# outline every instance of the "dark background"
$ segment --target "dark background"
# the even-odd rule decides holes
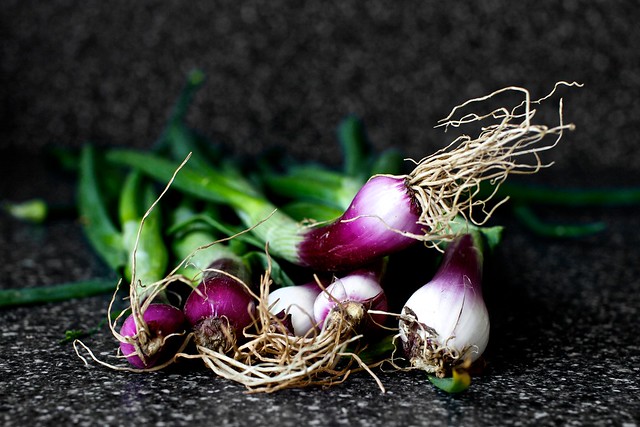
[[[396,147],[416,160],[447,144],[449,136],[433,126],[459,103],[506,86],[523,86],[536,98],[545,95],[560,80],[581,82],[584,88],[563,90],[565,120],[577,126],[545,159],[557,163],[529,180],[549,186],[608,187],[639,186],[640,7],[635,2],[585,1],[381,2],[208,1],[86,2],[58,1],[6,1],[0,3],[1,78],[0,198],[16,200],[38,197],[62,203],[73,201],[73,184],[44,161],[46,151],[54,147],[77,147],[88,141],[101,146],[149,147],[158,136],[189,70],[201,68],[208,81],[198,94],[188,116],[189,124],[241,154],[257,154],[268,148],[283,147],[298,159],[340,163],[334,128],[347,113],[360,115],[376,148]],[[550,240],[531,235],[504,210],[497,220],[507,225],[506,241],[493,260],[492,338],[488,354],[490,368],[464,396],[450,397],[435,390],[419,375],[384,377],[389,392],[382,396],[368,376],[358,376],[331,390],[294,390],[272,395],[245,396],[240,386],[216,379],[206,371],[138,376],[84,367],[71,348],[56,343],[65,328],[95,326],[106,309],[106,298],[1,310],[0,413],[6,425],[58,423],[93,424],[269,424],[294,425],[312,421],[322,425],[542,425],[637,425],[640,414],[638,395],[639,341],[636,334],[640,287],[638,207],[595,207],[577,210],[541,208],[548,219],[562,221],[605,221],[609,227],[604,234],[580,240]],[[60,221],[39,228],[1,217],[0,287],[46,285],[104,274],[73,221]],[[91,342],[100,352],[113,350],[106,331]],[[116,407],[124,406],[127,419],[119,421]]]
[[[633,2],[528,1],[522,2],[457,2],[455,7],[437,2],[409,1],[400,6],[392,2],[315,2],[305,5],[285,1],[205,2],[52,2],[40,3],[4,1],[2,7],[2,93],[5,130],[1,147],[35,151],[50,144],[78,145],[88,140],[103,145],[146,146],[156,138],[188,70],[201,67],[209,77],[190,114],[190,123],[207,134],[249,153],[270,146],[284,146],[298,157],[334,160],[334,127],[348,112],[361,115],[378,147],[399,146],[410,156],[419,158],[447,142],[440,131],[432,128],[456,104],[506,86],[524,86],[537,98],[547,93],[557,80],[578,81],[586,86],[566,96],[566,120],[577,123],[577,132],[554,155],[560,169],[580,166],[580,171],[632,169],[640,160],[637,122],[629,119],[638,108],[640,32],[637,27],[638,6]]]

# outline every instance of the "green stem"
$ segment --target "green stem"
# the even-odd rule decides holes
[[[455,394],[460,393],[468,389],[471,383],[471,378],[469,374],[465,372],[456,372],[452,377],[439,378],[433,375],[428,375],[429,381],[435,386],[441,390],[450,394]]]
[[[386,335],[378,341],[369,344],[365,349],[358,353],[358,355],[363,362],[368,365],[384,360],[389,359],[396,348],[394,339],[394,335]]]
[[[344,157],[344,172],[347,176],[366,179],[369,172],[369,165],[372,151],[367,139],[363,123],[359,119],[354,116],[349,116],[342,121],[338,128],[338,138],[342,146]]]
[[[186,83],[174,107],[170,121],[173,122],[182,122],[185,118],[194,96],[197,91],[203,84],[205,80],[205,73],[201,70],[197,69],[192,71],[188,74]]]
[[[237,257],[231,242],[223,242],[213,243],[219,240],[219,230],[216,226],[220,223],[211,216],[196,211],[193,207],[191,201],[187,200],[177,207],[174,213],[174,222],[167,233],[172,234],[171,245],[172,254],[181,262],[187,260],[177,272],[194,281],[200,278],[201,274],[215,259]],[[210,219],[215,225],[208,224],[206,218]],[[215,213],[209,208],[210,214]]]
[[[262,178],[273,192],[281,196],[296,200],[303,200],[320,202],[326,205],[344,210],[348,207],[358,191],[366,181],[316,166],[300,166],[291,169],[285,174],[275,174],[269,173],[262,176]]]
[[[579,225],[557,224],[552,224],[546,223],[539,219],[529,207],[523,204],[517,204],[513,206],[513,211],[517,219],[521,221],[524,225],[536,234],[547,237],[562,238],[570,237],[574,238],[588,236],[603,231],[606,227],[605,223],[599,222]]]
[[[187,164],[177,175],[171,186],[187,194],[203,200],[235,206],[239,206],[246,202],[250,203],[254,199],[261,198],[259,194],[247,181],[232,178],[211,168],[205,173],[199,170],[194,170]],[[115,150],[107,153],[107,159],[114,163],[137,169],[163,183],[168,183],[178,166],[176,162],[167,160],[154,154],[127,150]]]
[[[177,126],[181,126],[185,119],[190,106],[197,91],[202,85],[204,83],[205,77],[204,73],[200,70],[193,70],[187,77],[185,84],[176,101],[167,123],[165,131],[157,143],[155,150],[157,151],[161,151],[166,147],[171,145],[170,138],[168,134],[171,129]]]
[[[91,336],[95,334],[101,330],[108,322],[108,318],[103,318],[97,325],[89,329],[74,329],[65,331],[65,337],[58,342],[61,344],[63,344],[75,341],[75,340]],[[115,311],[111,312],[110,318],[114,319],[118,317],[122,312],[120,309]]]
[[[207,213],[198,213],[200,214],[195,214],[190,218],[184,220],[180,223],[175,224],[168,228],[166,232],[169,235],[182,234],[184,229],[188,229],[199,224],[210,229],[210,231],[214,231],[223,237],[237,236],[233,239],[236,241],[250,244],[257,247],[262,247],[262,243],[249,234],[245,233],[241,234],[244,229],[242,227],[225,223],[216,218],[211,216]]]
[[[330,221],[339,217],[343,214],[344,209],[331,206],[323,203],[310,201],[294,201],[282,206],[281,209],[289,216],[297,221],[305,221],[312,220],[317,222]]]
[[[154,150],[158,153],[167,154],[175,160],[182,161],[191,153],[190,167],[204,171],[213,167],[212,160],[221,157],[220,147],[208,140],[186,124],[186,118],[188,110],[198,89],[204,84],[205,76],[201,70],[195,70],[188,75],[186,83],[176,102],[167,124]]]
[[[508,196],[513,202],[535,204],[546,204],[576,207],[593,206],[626,206],[640,204],[640,188],[583,189],[568,189],[548,188],[505,182],[500,187],[496,195],[498,197],[503,197]],[[482,189],[483,194],[489,194],[493,188],[488,186]]]
[[[78,209],[85,234],[93,247],[100,256],[113,270],[117,271],[126,264],[126,253],[124,249],[121,232],[116,228],[109,215],[98,181],[95,150],[89,144],[82,149],[78,190]]]
[[[146,211],[155,201],[157,196],[152,187],[151,182],[146,180],[139,171],[133,170],[129,175],[122,189],[119,208],[120,216],[123,232],[123,248],[130,254],[125,270],[125,274],[128,280],[132,281],[133,267],[133,251],[137,241],[138,245],[135,254],[135,262],[136,284],[140,298],[144,299],[145,295],[149,290],[148,285],[160,280],[165,276],[168,263],[169,254],[164,241],[160,206],[156,205],[146,218],[141,230],[142,219]],[[138,233],[140,229],[140,236],[138,241]]]
[[[38,224],[44,223],[49,213],[49,207],[44,200],[36,198],[20,202],[3,202],[2,207],[5,211],[15,218],[21,220]]]
[[[51,286],[0,290],[0,307],[7,307],[34,304],[63,301],[71,299],[81,298],[115,292],[116,285],[113,280],[97,279],[90,280],[67,283]]]
[[[297,261],[296,246],[303,239],[298,233],[300,228],[298,223],[278,209],[255,189],[248,181],[238,178],[232,179],[228,176],[212,169],[205,173],[190,169],[187,164],[176,176],[171,186],[187,194],[207,201],[229,205],[234,209],[244,225],[248,227],[253,227],[252,232],[263,242],[269,242],[271,253],[291,261]],[[177,168],[174,163],[149,153],[142,153],[133,151],[117,150],[109,153],[107,157],[110,161],[137,169],[161,182],[168,183]],[[260,224],[267,219],[269,224]]]
[[[375,158],[371,167],[371,175],[381,174],[396,175],[400,175],[404,174],[404,157],[401,152],[395,149],[390,149],[381,153]]]

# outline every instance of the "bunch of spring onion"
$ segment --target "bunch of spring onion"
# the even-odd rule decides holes
[[[180,353],[179,357],[202,360],[216,374],[244,385],[253,391],[273,391],[288,387],[335,384],[344,380],[357,362],[357,348],[364,335],[373,335],[385,320],[384,313],[368,315],[370,311],[387,309],[386,295],[380,284],[382,273],[380,265],[373,268],[364,268],[349,274],[331,279],[326,276],[298,286],[286,286],[281,274],[274,274],[270,264],[262,279],[257,308],[245,292],[245,301],[228,292],[228,287],[233,286],[237,291],[240,281],[234,264],[227,257],[214,272],[219,283],[208,288],[200,289],[206,282],[197,287],[185,303],[185,313],[195,329],[197,354]],[[225,305],[222,301],[232,301],[244,310],[231,310],[224,322],[202,322],[190,312],[210,314],[209,307]],[[237,322],[244,317],[247,323],[244,329],[219,334],[220,324],[228,330],[229,320]],[[254,325],[246,316],[247,306],[257,318]],[[204,261],[198,252],[191,255],[196,264]],[[215,288],[227,290],[224,296],[211,291]],[[202,243],[189,239],[187,248]],[[270,286],[275,279],[278,286],[272,292]],[[201,340],[198,336],[203,334],[214,339]],[[220,252],[219,246],[208,248]],[[356,368],[367,367],[361,362]]]
[[[73,343],[77,353],[81,346],[98,362],[116,369],[141,370],[158,370],[173,362],[178,354],[187,346],[190,336],[203,345],[213,345],[229,335],[231,341],[236,330],[241,329],[252,321],[251,298],[242,286],[230,286],[225,277],[217,279],[215,269],[227,260],[241,265],[243,261],[236,257],[232,250],[223,245],[214,254],[203,250],[196,260],[201,261],[213,256],[207,269],[190,259],[190,265],[206,272],[199,285],[193,290],[185,303],[170,301],[168,287],[176,282],[191,285],[197,278],[187,275],[184,260],[172,272],[167,272],[170,245],[165,244],[171,239],[176,257],[185,255],[179,249],[203,239],[201,229],[184,231],[184,226],[179,236],[173,236],[163,228],[161,221],[162,210],[158,203],[169,187],[156,199],[151,183],[136,170],[131,171],[113,186],[119,189],[118,226],[113,221],[105,188],[109,182],[99,180],[100,159],[90,145],[82,150],[78,198],[79,210],[88,239],[107,265],[123,277],[129,285],[128,308],[112,319],[109,315],[109,325],[112,333],[119,343],[120,352],[131,367],[118,366],[98,360],[87,346],[77,340]],[[201,81],[200,74],[191,75],[156,151],[161,152],[179,144],[162,144],[169,139],[176,140],[186,132],[181,123],[191,96]],[[184,210],[177,209],[174,213],[177,222],[183,220]],[[210,234],[204,233],[209,245],[214,244]],[[223,322],[214,333],[213,326],[216,321]],[[109,313],[117,295],[118,287],[109,307]],[[119,177],[119,173],[110,173],[108,178]],[[233,297],[237,298],[235,303],[227,302]]]
[[[461,136],[443,149],[418,161],[409,173],[399,174],[382,163],[347,161],[348,179],[333,180],[331,173],[320,175],[331,188],[313,202],[298,200],[282,209],[265,191],[282,189],[276,176],[242,172],[230,162],[212,167],[197,136],[184,126],[179,114],[172,120],[154,153],[115,150],[106,154],[110,164],[127,167],[136,175],[141,173],[179,190],[185,197],[229,209],[246,231],[246,243],[266,250],[267,268],[261,277],[259,294],[253,295],[249,286],[241,287],[247,281],[234,256],[218,258],[200,266],[201,280],[184,306],[195,307],[195,314],[187,315],[197,347],[197,355],[179,352],[174,355],[199,357],[217,374],[243,383],[252,390],[270,391],[293,386],[336,383],[347,377],[354,362],[360,369],[370,369],[361,359],[359,349],[364,337],[388,320],[388,299],[380,283],[385,271],[378,268],[383,259],[400,255],[420,241],[434,248],[452,242],[448,248],[456,248],[461,235],[484,224],[500,201],[490,208],[489,203],[509,174],[533,173],[546,166],[539,154],[554,147],[565,132],[573,127],[562,122],[562,103],[559,108],[560,123],[556,126],[534,125],[535,106],[549,99],[563,82],[544,98],[533,102],[525,89],[508,88],[457,106],[441,125],[448,127],[489,121],[476,138]],[[424,334],[419,338],[447,354],[436,368],[426,370],[439,376],[455,373],[455,362],[471,353],[466,347],[448,351],[456,337],[420,317],[422,312],[408,304],[402,315],[402,330],[424,329],[445,337],[444,343]],[[169,280],[194,281],[174,272],[140,292],[132,275],[132,306],[141,304],[134,333],[153,336],[144,329],[144,314],[162,294]],[[274,261],[306,273],[308,286],[295,287],[296,302],[286,302],[285,291],[272,290]],[[512,108],[499,108],[477,113],[466,110],[505,92],[517,92],[524,100]],[[152,359],[136,334],[131,340],[138,358]],[[407,358],[418,367],[431,366],[409,351]],[[221,294],[237,296],[238,305],[221,302]],[[122,258],[106,252],[102,256],[120,266]],[[193,153],[189,162],[183,162],[178,173],[175,162],[184,160],[185,153]],[[489,194],[480,192],[482,183],[493,184]],[[133,254],[137,252],[143,228],[141,222]],[[304,186],[288,194],[310,193],[309,187]],[[218,310],[224,306],[236,314],[219,315]],[[238,228],[223,226],[218,229],[229,231]],[[480,350],[481,344],[473,344],[472,349]]]
[[[112,333],[119,342],[120,351],[131,367],[118,366],[98,360],[87,346],[78,340],[74,343],[77,353],[82,346],[97,363],[119,370],[150,371],[162,369],[181,356],[193,338],[197,348],[225,352],[235,347],[246,329],[253,323],[256,297],[249,288],[251,267],[261,263],[262,258],[251,251],[246,251],[243,241],[228,245],[227,239],[216,240],[216,231],[223,230],[232,233],[232,226],[216,221],[210,208],[205,217],[193,210],[193,200],[186,199],[173,213],[173,225],[163,232],[157,219],[160,200],[167,190],[157,199],[148,198],[144,199],[150,206],[143,216],[137,209],[140,205],[138,196],[151,195],[148,187],[141,185],[140,175],[134,171],[127,179],[121,195],[120,218],[123,225],[118,244],[130,244],[131,259],[122,268],[123,275],[129,280],[129,308],[114,320],[108,319]],[[177,282],[187,285],[189,292],[184,301],[172,302],[168,287]],[[171,248],[173,258],[183,260],[170,272],[165,274],[168,252]],[[87,147],[84,158],[90,159],[91,149]],[[129,312],[118,331],[117,323]],[[284,272],[276,277],[286,278]],[[170,245],[165,245],[165,240],[170,240]]]
[[[130,283],[128,299],[129,307],[114,319],[109,318],[110,330],[119,343],[120,354],[127,360],[129,366],[116,365],[99,360],[79,339],[73,343],[79,356],[81,347],[98,363],[118,370],[151,371],[162,369],[181,356],[193,337],[198,351],[202,349],[224,352],[234,348],[253,321],[256,297],[249,288],[251,267],[266,265],[266,259],[255,252],[246,250],[244,241],[251,242],[251,238],[243,237],[216,240],[216,233],[234,234],[234,225],[225,223],[216,218],[216,209],[208,209],[205,214],[195,212],[193,200],[185,198],[172,213],[173,224],[167,229],[163,229],[160,222],[161,200],[169,187],[156,199],[148,182],[135,170],[126,175],[119,197],[119,227],[112,222],[95,174],[97,158],[95,151],[88,145],[83,151],[80,188],[80,207],[86,226],[89,239],[104,259]],[[168,288],[177,282],[193,286],[184,301],[173,302]],[[170,249],[173,259],[181,260],[172,271],[166,272]],[[274,274],[282,283],[290,282],[285,273]]]
[[[339,278],[315,277],[313,281],[297,286],[286,286],[290,281],[281,273],[274,274],[271,262],[262,278],[259,296],[242,288],[245,281],[239,270],[239,258],[220,245],[207,244],[211,239],[207,232],[195,230],[179,240],[182,251],[189,251],[196,245],[201,249],[187,256],[188,264],[197,267],[196,271],[213,259],[217,259],[204,273],[204,279],[188,298],[184,307],[185,314],[194,329],[197,353],[180,353],[177,357],[202,360],[216,374],[244,385],[253,391],[273,391],[288,387],[335,384],[344,380],[350,373],[357,356],[350,347],[359,344],[364,334],[373,335],[385,320],[384,314],[369,315],[369,310],[387,310],[387,298],[380,284],[382,271],[379,265],[374,268],[364,268]],[[226,309],[224,318],[213,313]],[[274,280],[277,286],[272,292],[270,286]]]

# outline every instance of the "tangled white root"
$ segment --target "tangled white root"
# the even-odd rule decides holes
[[[454,108],[448,116],[440,121],[439,127],[457,127],[471,122],[493,120],[492,124],[483,127],[478,137],[474,138],[464,135],[457,138],[446,147],[419,161],[408,177],[408,186],[412,189],[421,208],[420,222],[430,231],[425,235],[416,237],[426,241],[447,240],[452,237],[451,223],[459,215],[476,225],[483,225],[491,216],[495,209],[508,199],[499,200],[490,207],[488,203],[496,194],[501,183],[511,174],[533,174],[553,163],[543,163],[539,154],[556,146],[566,130],[574,130],[574,124],[563,124],[562,98],[558,105],[559,125],[551,127],[531,123],[537,110],[531,107],[548,99],[557,91],[559,86],[582,86],[576,83],[558,82],[547,96],[532,102],[528,90],[518,87],[509,87],[494,92],[486,96],[470,100]],[[454,115],[473,104],[483,102],[505,92],[516,92],[524,95],[524,100],[512,108],[501,107],[484,114],[468,113],[457,119],[453,119]],[[489,195],[481,194],[480,184],[486,181],[492,186]],[[551,135],[555,137],[549,144],[539,144],[544,138]],[[478,218],[474,217],[474,208],[481,208],[482,216]]]
[[[357,355],[357,345],[362,336],[356,332],[348,315],[336,316],[334,322],[326,322],[324,328],[319,332],[312,332],[303,337],[290,335],[282,320],[270,313],[268,301],[270,281],[270,265],[261,280],[257,317],[252,328],[255,332],[244,331],[246,342],[226,354],[198,346],[198,355],[180,353],[179,357],[203,360],[206,366],[219,376],[242,384],[251,392],[272,392],[287,388],[313,386],[328,386],[344,382],[350,374],[357,370],[367,370],[373,377],[383,392],[385,390],[380,381],[370,369]],[[351,346],[356,347],[355,351],[348,351]]]

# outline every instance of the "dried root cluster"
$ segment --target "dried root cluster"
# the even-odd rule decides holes
[[[420,323],[414,313],[406,306],[403,315],[399,317],[402,320],[400,333],[405,337],[403,344],[403,352],[407,355],[409,367],[404,368],[396,367],[400,369],[418,369],[442,378],[451,374],[451,368],[463,361],[472,349],[468,348],[459,351],[449,346],[448,342],[452,337],[445,340],[441,340],[437,331],[427,325]]]
[[[216,351],[197,345],[197,354],[179,353],[176,358],[201,359],[216,375],[243,384],[251,392],[272,392],[287,388],[314,386],[329,386],[343,382],[353,371],[368,370],[384,392],[384,387],[366,364],[356,354],[363,347],[360,343],[362,336],[355,330],[360,319],[355,319],[347,313],[339,313],[318,332],[311,332],[305,336],[295,336],[289,333],[284,321],[269,311],[268,297],[271,281],[268,270],[261,281],[257,318],[253,326],[245,331],[245,341],[226,352]]]
[[[553,96],[560,86],[578,86],[577,83],[558,82],[549,94],[539,100],[531,100],[528,90],[517,87],[508,87],[483,97],[470,100],[454,108],[448,116],[440,121],[439,126],[457,128],[469,123],[490,121],[476,138],[465,135],[460,136],[447,146],[418,162],[408,178],[408,183],[420,205],[422,213],[420,221],[429,231],[426,235],[417,237],[427,241],[445,240],[451,237],[450,223],[459,215],[476,225],[484,225],[496,208],[507,200],[503,199],[490,205],[500,186],[510,174],[533,174],[553,163],[544,163],[539,154],[556,147],[564,132],[574,128],[574,124],[564,124],[561,99],[558,107],[559,125],[552,127],[532,123],[536,112],[535,106]],[[481,103],[506,92],[522,93],[524,100],[511,109],[501,107],[486,113],[464,112],[476,104]],[[483,192],[480,185],[485,182],[490,185],[490,192]],[[549,144],[541,142],[551,136]],[[477,216],[477,209],[481,209],[481,215]],[[453,117],[459,114],[465,114],[458,118]]]

